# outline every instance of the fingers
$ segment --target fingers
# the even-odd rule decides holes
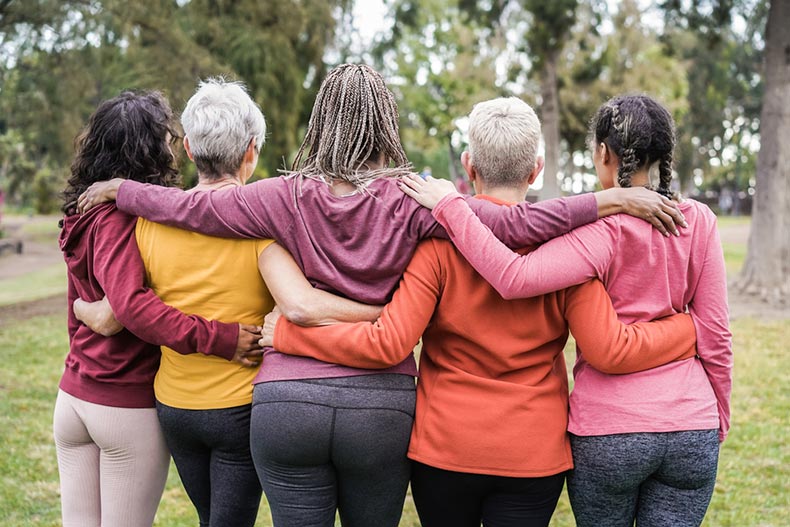
[[[649,217],[648,221],[665,236],[669,236],[670,231],[676,236],[680,236],[680,234],[675,226],[675,223],[669,215],[662,211],[657,211]]]
[[[258,348],[245,352],[242,356],[245,358],[253,360],[255,359],[259,360],[262,359],[263,353],[264,355],[264,350],[260,348]]]
[[[674,224],[678,225],[682,227],[688,227],[683,214],[680,210],[676,203],[664,197],[662,204],[662,208],[664,213],[671,217]],[[677,231],[675,235],[680,235]]]
[[[410,197],[418,201],[419,196],[420,196],[419,192],[408,186],[402,182],[399,182],[398,185],[402,192],[403,192]]]
[[[245,331],[249,333],[258,334],[259,334],[261,330],[260,326],[244,324],[239,324],[240,329]]]
[[[245,367],[251,368],[259,366],[261,362],[259,361],[254,361],[250,360],[245,357],[240,357],[236,362],[241,365]]]

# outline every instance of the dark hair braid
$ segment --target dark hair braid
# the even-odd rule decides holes
[[[615,97],[599,108],[591,123],[591,132],[596,144],[603,142],[619,157],[617,180],[620,187],[630,187],[633,174],[646,167],[658,162],[660,178],[657,191],[666,196],[671,196],[672,162],[675,142],[674,135],[674,123],[668,110],[655,100],[645,95],[627,95]]]

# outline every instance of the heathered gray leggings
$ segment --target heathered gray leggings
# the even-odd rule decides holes
[[[568,477],[568,492],[578,527],[631,527],[636,519],[638,527],[686,527],[699,526],[702,522],[712,495],[716,478],[719,448],[718,430],[703,430],[662,433],[637,433],[600,436],[570,436],[575,467]]]
[[[332,527],[338,510],[343,527],[396,527],[400,519],[410,475],[410,463],[406,456],[413,420],[416,395],[414,377],[396,374],[376,374],[351,377],[259,383],[255,386],[251,424],[251,451],[261,484],[269,502],[275,527]]]

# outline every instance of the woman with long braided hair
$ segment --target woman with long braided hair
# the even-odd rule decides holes
[[[528,255],[516,255],[492,236],[449,186],[409,179],[409,193],[432,210],[465,257],[505,298],[522,298],[548,293],[598,277],[603,281],[622,323],[650,320],[689,310],[697,331],[697,357],[626,375],[606,375],[586,362],[583,349],[578,349],[570,405],[569,427],[575,468],[568,480],[569,495],[578,526],[664,526],[696,526],[702,523],[715,484],[719,447],[729,430],[733,354],[731,349],[724,261],[714,214],[705,205],[688,199],[679,204],[690,226],[677,238],[664,238],[642,223],[624,215],[611,216],[546,243]],[[591,122],[593,161],[603,187],[650,186],[649,170],[656,165],[659,175],[656,191],[669,196],[675,127],[671,115],[660,103],[644,95],[615,97],[600,108]]]
[[[118,181],[93,187],[79,199],[82,210],[117,196],[117,208],[150,220],[217,236],[249,238],[273,238],[290,251],[312,285],[371,305],[388,302],[420,239],[445,234],[428,211],[399,191],[397,180],[411,171],[398,136],[397,103],[379,74],[365,65],[344,64],[331,71],[320,86],[303,144],[288,176],[263,180],[225,192],[189,194]],[[400,518],[411,469],[406,455],[414,412],[416,364],[412,356],[392,368],[364,370],[283,354],[268,348],[255,383],[251,424],[251,449],[261,483],[269,501],[275,526],[333,526],[337,510],[344,526],[396,526]],[[614,191],[505,208],[476,199],[473,205],[483,220],[515,248],[535,244],[605,215],[627,210],[661,224],[683,221],[668,201],[644,189]],[[284,313],[291,321],[304,322],[298,308]]]

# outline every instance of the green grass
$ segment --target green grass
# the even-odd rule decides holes
[[[726,216],[718,215],[717,218],[717,222],[720,227],[740,226],[749,225],[751,222],[751,216]]]
[[[724,255],[726,271],[728,276],[731,277],[735,276],[742,268],[746,257],[746,247],[744,244],[734,243],[722,242],[722,246]]]
[[[66,268],[64,263],[60,262],[46,267],[42,269],[16,277],[0,280],[0,306],[40,299],[59,294],[66,294]]]
[[[785,350],[790,328],[790,320],[766,322],[752,319],[734,321],[736,365],[733,398],[733,422],[731,434],[721,450],[718,483],[704,526],[790,526],[790,499],[786,483],[790,477],[790,453],[788,416],[790,412],[790,354]],[[54,526],[59,524],[59,504],[56,460],[51,435],[51,418],[59,377],[68,345],[63,316],[33,318],[0,330],[0,348],[3,352],[3,367],[0,371],[0,468],[0,525],[27,526]],[[196,516],[171,466],[170,478],[157,516],[156,526],[183,527],[197,525]],[[564,494],[552,521],[552,526],[565,527],[574,525],[567,499]],[[409,527],[420,525],[409,496],[400,526]],[[270,526],[264,500],[257,526]]]
[[[742,268],[746,257],[747,247],[745,239],[743,243],[727,241],[722,242],[726,269],[728,277],[734,277]],[[747,229],[751,222],[751,218],[747,216],[718,216],[717,222],[720,229]]]

